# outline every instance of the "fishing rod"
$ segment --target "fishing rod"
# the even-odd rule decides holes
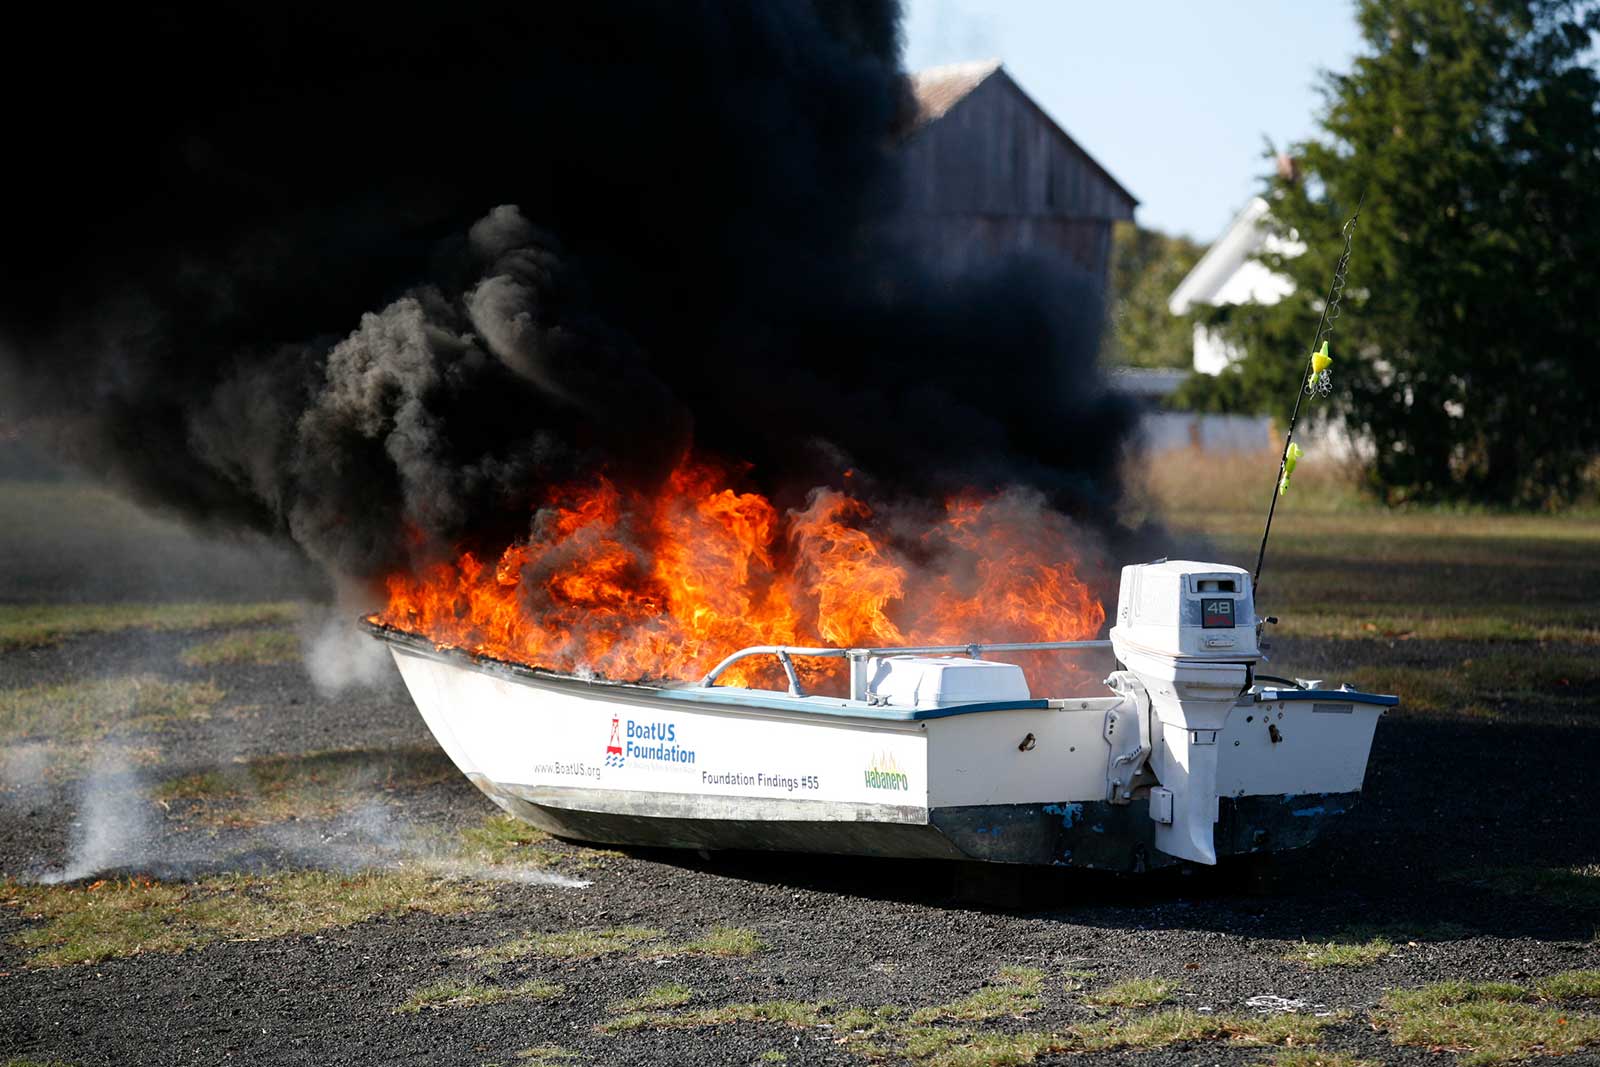
[[[1328,368],[1332,361],[1328,351],[1328,340],[1338,317],[1352,248],[1353,234],[1364,200],[1363,193],[1354,212],[1342,228],[1344,243],[1342,253],[1337,261],[1307,361],[1302,387],[1298,391],[1287,429],[1286,436],[1252,581],[1252,588],[1259,594],[1259,580],[1277,501],[1286,491],[1301,451],[1292,440],[1302,401],[1309,395],[1327,396],[1331,391],[1331,377]]]

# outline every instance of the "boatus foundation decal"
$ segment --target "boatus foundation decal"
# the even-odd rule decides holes
[[[491,781],[522,786],[565,788],[585,786],[628,791],[886,805],[911,811],[926,806],[926,739],[923,731],[850,721],[848,717],[778,715],[611,706],[594,709],[586,698],[554,699],[543,693],[538,713],[508,714],[472,739],[479,771]]]
[[[677,764],[692,765],[696,763],[696,751],[677,744],[677,724],[662,721],[640,722],[631,719],[623,720],[613,713],[605,761],[606,767],[623,768],[629,760],[646,761],[656,764]]]

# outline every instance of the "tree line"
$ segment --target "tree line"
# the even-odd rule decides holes
[[[1369,488],[1385,502],[1468,501],[1511,506],[1560,506],[1582,491],[1600,447],[1600,105],[1600,1],[1582,0],[1360,0],[1357,15],[1363,47],[1349,71],[1322,75],[1323,102],[1312,137],[1287,147],[1298,172],[1264,179],[1271,229],[1305,247],[1299,255],[1264,253],[1261,261],[1294,281],[1295,294],[1274,305],[1208,308],[1196,315],[1242,353],[1220,376],[1194,376],[1175,401],[1198,410],[1287,412],[1299,387],[1325,292],[1343,244],[1339,229],[1363,201],[1342,313],[1333,332],[1333,411],[1371,450],[1365,474]],[[1108,355],[1129,362],[1181,365],[1193,323],[1160,313],[1197,252],[1178,239],[1148,232],[1119,238]]]

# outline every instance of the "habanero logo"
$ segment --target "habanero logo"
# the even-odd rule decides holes
[[[901,771],[892,754],[880,753],[872,758],[865,772],[865,784],[868,788],[899,791],[910,791],[909,777]]]
[[[642,723],[631,720],[622,720],[615,713],[611,719],[610,735],[605,752],[605,767],[622,769],[630,759],[670,765],[682,765],[683,770],[696,763],[696,751],[679,746],[676,742],[676,724],[661,722]]]

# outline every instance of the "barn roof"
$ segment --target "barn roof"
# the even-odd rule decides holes
[[[991,75],[1001,69],[1002,64],[997,58],[939,66],[912,73],[910,79],[914,96],[918,106],[913,128],[918,129],[939,118]]]
[[[1130,210],[1140,202],[1106,168],[1095,159],[1010,76],[999,59],[984,59],[935,67],[912,73],[909,78],[917,110],[907,135],[912,135],[937,121],[991,78],[997,77],[1031,107],[1041,121],[1063,141],[1082,156],[1127,202]]]

